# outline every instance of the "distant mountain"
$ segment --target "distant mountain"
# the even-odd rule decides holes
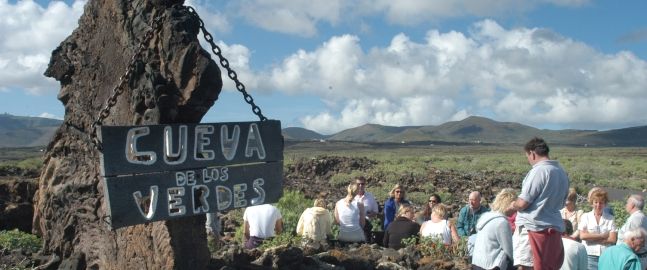
[[[352,141],[375,142],[386,142],[393,141],[392,137],[410,128],[416,128],[414,127],[402,127],[386,126],[375,124],[366,124],[361,126],[349,129],[344,130],[329,137],[329,140]]]
[[[606,131],[586,130],[576,130],[572,129],[558,130],[538,129],[534,127],[512,122],[500,122],[484,117],[472,116],[459,121],[452,121],[436,126],[415,126],[401,127],[367,124],[357,127],[344,130],[338,133],[330,135],[329,140],[365,142],[416,143],[427,142],[466,143],[481,143],[504,144],[510,143],[519,144],[525,143],[529,138],[536,136],[542,137],[552,143],[573,145],[604,146],[647,146],[647,126],[626,128]]]
[[[366,124],[358,127],[347,129],[332,135],[324,135],[308,129],[297,127],[283,128],[282,133],[285,139],[297,141],[326,140],[377,143],[463,143],[522,144],[535,135],[541,137],[552,143],[586,146],[638,146],[647,147],[647,126],[641,126],[603,131],[566,129],[562,130],[553,130],[541,129],[512,122],[500,122],[483,117],[472,116],[459,121],[452,121],[436,126],[405,126],[401,127],[372,124]],[[0,114],[0,147],[19,147],[42,146],[47,144],[63,121],[49,118],[16,116],[5,114]]]
[[[56,130],[61,125],[62,120],[38,117],[34,117],[16,116],[4,113],[6,114],[0,114],[0,147],[20,147],[43,146],[49,143]]]
[[[303,140],[301,141],[310,140],[319,140],[327,138],[328,136],[320,134],[314,131],[303,128],[297,127],[290,127],[282,129],[282,132],[284,139],[289,140]]]

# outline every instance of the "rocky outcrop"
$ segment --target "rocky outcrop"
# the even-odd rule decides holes
[[[3,230],[18,229],[24,232],[31,232],[32,228],[31,220],[33,216],[33,207],[32,200],[37,188],[36,179],[0,179],[0,231]],[[3,174],[0,171],[0,178],[3,178]]]
[[[203,216],[188,217],[175,220],[143,224],[111,231],[104,221],[108,218],[104,210],[105,200],[99,171],[100,153],[94,146],[89,135],[93,123],[126,69],[154,19],[161,18],[161,26],[146,43],[142,55],[127,78],[124,91],[116,100],[103,125],[130,125],[198,122],[216,100],[222,86],[220,70],[200,46],[197,38],[199,23],[182,6],[183,0],[90,0],[86,5],[77,29],[54,50],[45,75],[60,81],[61,88],[58,97],[65,107],[65,118],[48,147],[35,201],[35,211],[33,220],[34,232],[42,237],[44,243],[42,253],[56,255],[61,259],[51,267],[106,269],[204,269],[209,260]]]

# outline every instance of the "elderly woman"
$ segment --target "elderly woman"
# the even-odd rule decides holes
[[[513,189],[507,188],[500,191],[492,204],[492,211],[484,213],[477,222],[476,227],[477,232],[474,247],[472,259],[472,269],[512,269],[513,258],[512,239],[512,232],[506,217],[511,215],[509,206],[516,200],[517,196]]]
[[[325,247],[327,246],[327,238],[332,236],[332,219],[330,213],[326,208],[326,201],[322,198],[317,198],[314,202],[314,206],[305,210],[299,218],[296,230],[298,235],[302,236],[304,241],[304,245],[310,246],[314,248]]]
[[[440,196],[437,194],[432,194],[429,198],[428,202],[425,206],[423,211],[418,214],[416,218],[416,222],[421,225],[426,221],[430,220],[432,211],[432,208],[436,205],[440,204],[442,202]]]
[[[414,216],[414,212],[413,208],[409,205],[402,205],[398,210],[398,214],[394,221],[390,223],[384,235],[383,242],[384,247],[396,249],[400,249],[403,245],[402,244],[402,240],[413,236],[417,236],[419,231],[420,225],[413,221]]]
[[[579,232],[578,228],[580,219],[583,214],[583,210],[577,209],[576,204],[577,198],[577,194],[575,188],[570,188],[565,202],[565,206],[560,212],[562,218],[570,221],[573,226],[574,232],[569,236],[575,239],[579,239]]]
[[[336,203],[334,213],[336,223],[339,224],[339,233],[337,239],[343,242],[365,242],[366,240],[363,230],[366,221],[365,217],[364,204],[358,201],[353,200],[358,192],[358,186],[355,184],[350,184],[347,188],[347,196]]]
[[[405,191],[401,184],[396,184],[389,193],[390,197],[385,201],[384,206],[384,225],[383,230],[384,228],[385,232],[389,225],[394,219],[400,205],[403,204],[410,204],[410,202],[405,199]]]
[[[450,245],[453,243],[457,243],[460,239],[457,232],[456,227],[447,220],[447,207],[443,204],[439,204],[434,206],[429,220],[423,223],[420,229],[420,235],[423,237],[430,237],[442,240],[445,245]]]
[[[604,210],[607,204],[608,200],[607,192],[602,189],[595,190],[589,198],[589,202],[592,206],[592,210],[582,215],[578,228],[580,231],[580,238],[582,239],[588,255],[588,269],[598,269],[598,261],[600,256],[607,247],[616,243],[617,237],[617,231],[614,221],[614,217]]]

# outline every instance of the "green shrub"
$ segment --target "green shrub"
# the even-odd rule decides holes
[[[280,211],[282,216],[283,222],[283,233],[292,234],[296,232],[296,227],[301,214],[302,214],[305,209],[313,206],[313,200],[306,198],[302,192],[296,191],[284,191],[283,195],[276,205]]]
[[[300,243],[302,238],[300,236],[287,233],[283,233],[281,234],[276,236],[270,239],[265,240],[259,247],[259,249],[263,250],[274,247],[279,246],[285,245],[292,246],[298,246]]]
[[[435,258],[440,258],[448,260],[451,260],[455,258],[463,257],[467,256],[467,238],[461,238],[459,242],[449,246],[447,246],[443,243],[442,239],[431,237],[423,237],[419,239],[415,236],[408,238],[402,240],[402,244],[407,247],[413,247],[420,252],[422,256],[429,256]]]
[[[23,249],[32,252],[37,252],[41,247],[41,239],[34,235],[22,232],[17,229],[7,231],[0,231],[0,248],[9,250],[18,249]]]
[[[40,171],[43,165],[43,158],[39,157],[35,157],[33,158],[29,158],[21,161],[17,163],[18,167],[24,169],[22,170],[27,170]]]

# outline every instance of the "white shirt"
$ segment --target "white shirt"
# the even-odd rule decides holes
[[[250,237],[253,236],[265,239],[266,238],[273,237],[275,234],[275,226],[277,221],[282,218],[280,211],[277,208],[270,204],[262,204],[264,205],[251,206],[246,208],[243,216],[243,220],[248,222],[249,228]]]
[[[600,219],[599,223],[597,223],[594,215],[593,210],[584,214],[583,213],[578,229],[582,232],[585,228],[591,233],[595,233],[616,232],[617,230],[614,223],[614,217],[607,213],[603,213]],[[586,248],[587,254],[593,256],[600,256],[601,254],[608,245],[605,245],[593,243],[583,240],[582,242]]]
[[[587,252],[585,246],[578,242],[568,238],[562,238],[564,249],[564,261],[560,269],[561,270],[587,270],[588,264]]]
[[[624,242],[624,233],[628,230],[636,228],[641,227],[647,231],[647,218],[642,211],[635,211],[628,217],[626,221],[623,225],[618,232],[617,244]],[[637,253],[643,253],[647,251],[647,244],[640,249]]]
[[[449,225],[447,220],[442,220],[436,223],[431,220],[427,220],[429,221],[424,222],[420,233],[422,237],[433,237],[438,239],[442,239],[444,244],[451,244],[452,239],[451,238],[451,233]]]
[[[378,204],[373,195],[369,192],[365,191],[364,195],[363,196],[358,194],[354,197],[353,202],[363,202],[365,211],[365,215],[368,219],[368,214],[366,213],[379,213]]]
[[[341,199],[336,203],[336,207],[337,213],[339,220],[339,231],[351,232],[363,229],[360,225],[360,211],[358,205],[357,207],[358,202],[353,201],[347,205],[345,199]]]

